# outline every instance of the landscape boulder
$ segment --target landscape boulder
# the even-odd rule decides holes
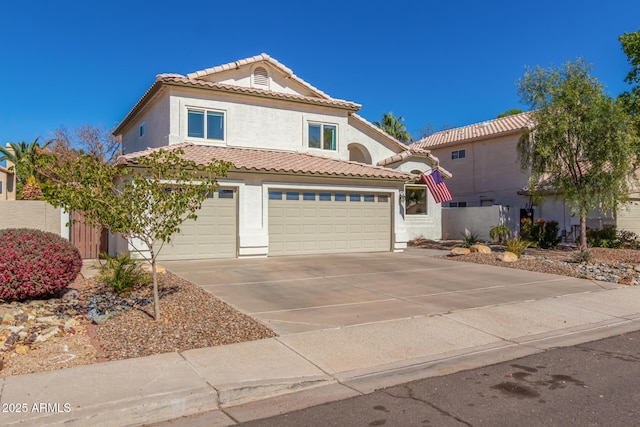
[[[488,246],[480,244],[475,244],[470,247],[470,251],[473,253],[474,252],[476,252],[484,254],[488,254],[492,252],[490,248]]]
[[[450,252],[450,256],[455,256],[466,255],[470,253],[472,251],[468,248],[458,247],[454,247]]]
[[[514,253],[507,251],[503,253],[500,253],[497,257],[498,260],[509,263],[517,261],[519,259],[517,255]]]

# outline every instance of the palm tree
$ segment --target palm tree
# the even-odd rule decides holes
[[[399,116],[398,117],[394,117],[393,113],[390,112],[383,115],[382,122],[374,121],[375,125],[393,137],[401,141],[406,142],[411,141],[411,137],[408,132],[405,125],[402,123],[403,117]]]
[[[7,144],[7,147],[0,147],[0,162],[5,161],[13,163],[13,167],[16,177],[16,183],[18,191],[25,198],[32,198],[27,196],[33,195],[34,198],[38,198],[41,193],[39,186],[37,183],[38,167],[40,164],[40,160],[44,158],[43,149],[52,143],[54,140],[47,141],[41,146],[38,141],[38,137],[30,144],[23,142],[15,143],[11,142]]]

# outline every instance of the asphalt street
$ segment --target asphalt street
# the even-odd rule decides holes
[[[611,338],[570,347],[551,350],[524,358],[481,368],[440,377],[433,377],[385,389],[369,394],[243,424],[243,426],[508,426],[640,426],[640,331]]]

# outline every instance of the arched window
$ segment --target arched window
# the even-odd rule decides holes
[[[365,147],[360,144],[356,143],[352,143],[348,145],[349,155],[349,160],[365,164],[372,164],[371,156],[369,152]]]

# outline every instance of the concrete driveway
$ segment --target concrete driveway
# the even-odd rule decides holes
[[[614,285],[560,276],[432,258],[425,250],[411,250],[404,253],[378,253],[302,256],[253,259],[166,261],[162,263],[167,269],[197,285],[243,312],[265,323],[280,335],[351,325],[438,314],[460,310],[600,290],[604,287],[619,287]]]

